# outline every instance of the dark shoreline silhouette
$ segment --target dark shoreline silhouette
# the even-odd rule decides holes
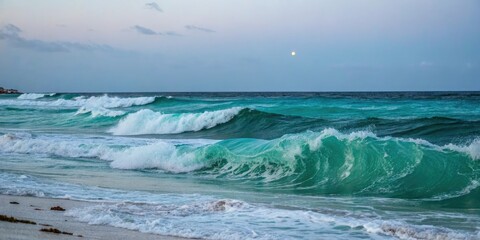
[[[0,94],[18,94],[22,93],[18,91],[19,90],[11,89],[5,89],[2,87],[0,87]]]

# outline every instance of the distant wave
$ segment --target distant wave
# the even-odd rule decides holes
[[[23,98],[20,97],[24,95],[19,96],[19,99],[20,100],[1,100],[0,105],[26,106],[51,107],[81,107],[86,105],[102,107],[107,108],[112,108],[127,107],[143,105],[149,104],[155,101],[156,97],[131,97],[123,98],[114,96],[112,97],[107,95],[99,96],[94,96],[88,97],[82,96],[76,97],[72,99],[64,99],[62,98],[54,100],[35,100],[45,96],[45,94],[36,95],[28,94]]]
[[[82,96],[78,96],[71,99],[58,98],[54,100],[42,100],[46,96],[53,96],[56,94],[43,94],[30,93],[24,94],[18,97],[18,100],[0,100],[0,105],[28,107],[47,107],[70,108],[79,108],[75,115],[78,115],[90,113],[92,117],[97,117],[101,116],[110,117],[117,117],[125,114],[125,112],[118,110],[108,110],[112,108],[125,108],[133,106],[138,106],[150,104],[156,101],[157,98],[164,98],[162,97],[130,97],[124,98],[113,96],[104,95],[102,96],[92,96],[88,97]]]
[[[107,95],[100,96],[102,97],[97,97],[93,96],[89,98],[80,97],[75,99],[75,101],[80,102],[82,106],[86,105],[97,106],[107,108],[112,108],[127,107],[145,105],[149,104],[155,101],[156,97],[131,97],[125,98],[115,97],[111,97]]]
[[[133,106],[137,106],[146,105],[152,103],[156,100],[156,97],[139,97],[131,98],[109,97],[108,95],[104,95],[100,97],[94,97],[87,98],[81,97],[77,97],[74,101],[80,102],[82,105],[76,113],[76,115],[90,113],[92,117],[97,117],[101,116],[108,117],[115,117],[124,115],[126,113],[124,111],[116,110],[111,110],[108,108],[124,108]]]
[[[83,96],[77,97],[72,100],[66,100],[60,99],[56,101],[60,105],[80,107],[84,106],[88,106],[108,108],[122,108],[134,106],[146,105],[151,103],[155,101],[156,97],[131,97],[125,98],[115,97],[111,97],[107,95],[103,95],[98,97],[94,96],[87,98]]]
[[[79,115],[86,114],[90,113],[92,117],[97,117],[101,116],[110,117],[115,117],[124,115],[125,113],[124,111],[116,110],[110,110],[106,108],[94,106],[82,106],[75,114],[75,115]]]
[[[35,93],[25,93],[18,96],[18,99],[27,100],[33,100],[41,98],[48,96],[50,96],[51,97],[56,95],[56,93],[45,94]]]
[[[107,141],[102,144],[94,142],[48,139],[12,134],[6,134],[0,137],[0,153],[46,154],[54,156],[95,158],[110,161],[110,167],[124,169],[158,169],[175,173],[193,172],[198,174],[235,180],[260,182],[268,189],[278,191],[288,191],[293,190],[310,194],[357,194],[378,196],[441,200],[474,194],[473,198],[478,200],[480,181],[477,173],[480,169],[480,138],[466,145],[450,144],[439,146],[420,139],[406,139],[387,137],[380,138],[368,131],[361,131],[344,134],[334,129],[326,129],[320,132],[309,132],[288,135],[272,140],[246,139],[233,139],[210,143],[203,145],[176,144],[159,140],[143,145],[110,146]]]
[[[220,124],[228,122],[240,112],[243,108],[237,107],[227,109],[214,111],[207,111],[200,113],[189,113],[167,114],[157,112],[147,109],[143,109],[137,112],[128,115],[109,131],[110,132],[116,135],[128,135],[151,134],[166,134],[179,133],[191,131],[198,131],[204,129],[208,129]]]
[[[367,129],[375,133],[379,136],[391,136],[405,138],[422,138],[437,144],[449,144],[454,139],[457,143],[466,140],[471,140],[480,135],[480,120],[466,120],[443,117],[423,117],[404,119],[374,118],[346,119],[332,119],[313,118],[280,114],[249,108],[234,107],[221,110],[196,113],[182,113],[168,114],[146,110],[130,113],[113,126],[108,132],[119,135],[164,134],[177,134],[182,133],[184,137],[197,138],[213,138],[217,139],[234,138],[248,138],[271,139],[278,138],[283,135],[309,131],[320,131],[325,128],[333,128],[343,131],[358,131]]]

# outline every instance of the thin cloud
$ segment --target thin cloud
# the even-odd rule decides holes
[[[154,31],[153,30],[142,26],[136,25],[131,27],[137,32],[141,34],[148,35],[155,35],[158,33]]]
[[[63,41],[46,41],[34,39],[27,39],[19,35],[22,31],[20,28],[12,24],[8,24],[0,29],[0,39],[5,41],[13,47],[33,50],[41,52],[68,52],[73,50],[84,51],[103,51],[107,52],[116,51],[113,47],[104,44],[82,43]]]
[[[23,31],[18,27],[12,24],[8,24],[3,27],[3,28],[0,32],[0,34],[4,33],[5,34],[17,35],[21,32]]]
[[[184,36],[183,35],[173,31],[168,31],[164,32],[158,33],[159,34],[167,36],[175,36],[173,37],[178,36],[176,37],[180,36]]]
[[[163,11],[157,3],[153,2],[149,3],[146,3],[145,6],[149,9],[151,9],[159,12],[163,12]]]
[[[200,27],[193,25],[186,25],[185,28],[189,30],[198,31],[200,31],[208,33],[214,33],[215,31],[211,29]]]
[[[137,33],[145,35],[153,35],[170,36],[175,37],[182,36],[184,36],[178,33],[173,31],[157,32],[151,29],[138,25],[134,25],[136,26],[132,26],[132,30],[133,28]]]

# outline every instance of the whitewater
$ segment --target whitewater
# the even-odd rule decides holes
[[[77,93],[29,93],[18,95],[0,95],[0,194],[72,199],[95,203],[88,207],[68,210],[65,214],[88,224],[99,224],[155,234],[207,239],[480,239],[480,92],[433,92],[425,93],[397,92],[392,93],[105,93],[99,94]]]

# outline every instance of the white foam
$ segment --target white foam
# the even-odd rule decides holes
[[[129,97],[125,98],[115,97],[111,97],[107,95],[99,96],[92,96],[88,98],[83,96],[77,97],[73,99],[57,99],[53,101],[39,100],[34,100],[39,98],[38,96],[42,97],[46,94],[36,95],[29,94],[24,98],[20,98],[20,96],[18,100],[1,100],[0,105],[28,106],[47,107],[56,107],[73,108],[85,106],[93,106],[107,108],[115,108],[136,106],[145,105],[154,102],[156,97]],[[33,97],[26,97],[31,96]]]
[[[149,145],[130,148],[122,151],[108,153],[101,156],[102,159],[111,160],[111,165],[113,168],[126,169],[142,169],[155,168],[177,173],[184,172],[190,172],[201,168],[205,166],[204,163],[197,162],[194,152],[180,153],[174,144],[161,141],[156,142],[156,143]]]
[[[469,185],[468,185],[462,189],[461,190],[450,193],[447,193],[435,196],[427,200],[433,199],[437,201],[440,200],[450,199],[453,198],[466,195],[470,193],[472,191],[480,187],[480,182],[477,180],[471,180]]]
[[[202,113],[165,114],[147,109],[143,109],[137,112],[129,114],[124,118],[114,127],[108,132],[110,132],[116,135],[128,135],[151,134],[169,134],[186,132],[191,131],[198,131],[204,129],[208,129],[220,124],[225,123],[229,121],[243,109],[239,107],[235,107],[227,109],[214,111],[206,111]]]
[[[18,95],[18,99],[27,100],[33,100],[45,97],[46,96],[53,96],[57,93],[46,94],[34,93],[25,93],[19,96]]]
[[[108,225],[142,232],[173,236],[177,236],[190,238],[213,239],[250,239],[254,237],[257,239],[276,239],[266,234],[260,236],[254,231],[244,226],[249,224],[242,223],[234,218],[238,212],[245,212],[250,206],[244,202],[236,200],[225,199],[219,200],[210,200],[203,197],[190,198],[190,196],[186,196],[186,199],[178,203],[171,202],[160,204],[139,204],[125,203],[96,205],[91,207],[71,209],[66,212],[66,216],[71,216],[76,218],[80,221],[95,225]],[[220,224],[220,219],[228,219],[229,222],[235,222],[235,224]]]
[[[198,139],[192,140],[172,141],[156,140],[146,141],[122,139],[69,139],[56,136],[51,138],[45,137],[33,137],[28,134],[5,134],[0,137],[0,152],[7,153],[36,154],[41,154],[65,157],[97,158],[103,160],[110,161],[111,167],[122,169],[143,169],[154,168],[176,173],[193,171],[201,168],[205,166],[206,162],[198,162],[193,149],[200,146],[211,143],[216,141]],[[192,148],[181,152],[175,144],[185,145],[184,148],[190,147]]]
[[[320,132],[318,136],[309,141],[310,148],[314,150],[321,146],[321,141],[329,136],[333,136],[341,140],[346,140],[350,141],[359,140],[363,140],[367,138],[370,138],[383,141],[388,141],[394,139],[403,142],[410,142],[415,144],[433,149],[437,151],[446,151],[446,150],[458,152],[468,155],[471,159],[476,160],[480,160],[480,139],[476,139],[467,145],[456,145],[451,143],[443,146],[441,146],[431,143],[426,140],[422,139],[414,139],[410,138],[406,139],[402,138],[393,138],[388,136],[384,137],[379,137],[372,132],[368,131],[358,131],[346,134],[342,133],[335,129],[331,128],[327,128]]]
[[[128,98],[110,97],[107,95],[99,97],[91,97],[87,99],[80,97],[75,98],[75,100],[83,105],[80,108],[76,113],[76,115],[90,113],[92,117],[104,116],[109,117],[115,117],[120,116],[125,114],[125,111],[115,110],[110,110],[107,108],[115,108],[135,106],[148,104],[154,101],[156,97],[148,97]]]
[[[66,215],[74,217],[81,221],[97,225],[109,225],[144,232],[192,238],[213,239],[277,239],[281,238],[298,239],[305,239],[326,238],[334,236],[344,239],[361,238],[384,238],[388,236],[404,239],[468,239],[474,235],[442,227],[410,224],[404,221],[389,219],[385,220],[374,217],[364,216],[349,212],[347,216],[336,213],[330,209],[326,209],[325,213],[305,210],[291,210],[252,205],[236,200],[204,200],[200,198],[196,201],[184,202],[180,204],[137,204],[127,203],[95,205],[90,207],[73,209],[66,212]],[[220,224],[225,221],[229,224]]]
[[[89,113],[91,113],[91,116],[94,117],[104,116],[109,117],[115,117],[124,115],[125,113],[124,111],[116,110],[110,110],[102,107],[98,107],[92,106],[93,107],[87,106],[82,106],[75,114],[75,115],[79,115]]]
[[[450,150],[464,153],[468,155],[474,160],[480,160],[480,139],[475,139],[473,142],[468,145],[464,146],[460,146],[452,144],[451,144],[446,145],[442,148]]]
[[[107,147],[100,145],[88,145],[83,142],[66,141],[32,138],[31,136],[18,134],[6,134],[0,137],[0,152],[11,153],[38,154],[44,154],[68,157],[98,157],[110,151]]]
[[[109,110],[112,108],[124,108],[134,106],[139,106],[149,104],[155,101],[156,97],[129,97],[125,98],[115,97],[111,97],[107,95],[99,96],[93,96],[89,97],[81,96],[70,99],[42,100],[36,100],[45,96],[52,96],[56,93],[48,94],[41,94],[29,93],[27,94],[23,94],[16,100],[0,100],[0,105],[7,105],[20,106],[35,107],[58,108],[79,108],[75,114],[77,115],[90,113],[92,117],[97,117],[101,116],[110,117],[117,117],[125,114],[125,111],[115,110]]]
[[[311,151],[321,151],[320,147],[325,138],[331,137],[332,129],[325,132],[288,135],[278,139],[270,140],[243,140],[241,147],[229,148],[222,144],[210,145],[219,142],[214,140],[173,140],[141,139],[120,137],[98,138],[77,138],[70,135],[60,136],[38,136],[34,137],[27,133],[7,134],[0,136],[0,153],[39,154],[68,157],[75,157],[94,158],[109,161],[112,168],[129,169],[144,169],[153,168],[175,173],[190,172],[211,166],[212,161],[217,161],[219,157],[208,157],[208,153],[215,152],[227,159],[227,163],[221,169],[217,169],[213,174],[229,174],[235,178],[251,177],[250,175],[258,177],[258,172],[254,172],[257,166],[268,168],[261,174],[265,181],[273,181],[294,174],[299,164],[298,159],[303,157],[305,147]],[[450,145],[444,149],[438,146],[434,150],[447,151],[457,151],[462,154],[470,154],[473,158],[477,152],[470,152],[478,142],[478,140],[466,147]],[[349,177],[355,159],[351,152],[345,152],[346,162],[341,169],[343,173],[342,178]],[[235,173],[236,169],[240,169],[247,166],[251,171],[244,171],[240,174]],[[343,139],[349,139],[348,134]],[[283,167],[277,167],[279,163]],[[270,164],[272,160],[274,164]]]
[[[478,222],[478,216],[474,214],[452,213],[419,209],[413,214],[399,210],[384,212],[385,206],[396,206],[398,199],[379,199],[380,210],[374,209],[376,199],[357,202],[351,198],[312,198],[323,207],[309,209],[279,205],[284,207],[251,203],[239,200],[221,198],[198,194],[168,194],[149,192],[117,190],[57,182],[4,172],[0,172],[0,194],[25,195],[93,201],[94,203],[86,207],[69,209],[65,214],[83,222],[91,224],[107,225],[156,234],[207,239],[325,239],[333,237],[344,239],[365,239],[369,238],[380,239],[390,237],[405,239],[477,239],[478,231],[470,231],[458,229],[460,225],[443,227],[441,223],[437,226],[426,225],[424,218],[433,222],[466,222],[471,226]],[[364,211],[368,206],[368,212]]]
[[[96,106],[106,108],[112,108],[127,107],[145,105],[154,102],[156,97],[130,97],[126,98],[114,97],[109,97],[108,95],[104,95],[99,97],[93,96],[87,99],[78,99],[75,101],[81,102],[83,106],[84,105],[91,106]]]
[[[370,131],[357,131],[345,134],[341,133],[337,130],[333,128],[327,128],[323,130],[322,130],[320,134],[320,138],[325,138],[331,136],[333,136],[337,138],[337,139],[344,140],[352,141],[357,140],[363,140],[367,138],[381,139],[372,132]],[[384,139],[388,141],[389,138]]]

